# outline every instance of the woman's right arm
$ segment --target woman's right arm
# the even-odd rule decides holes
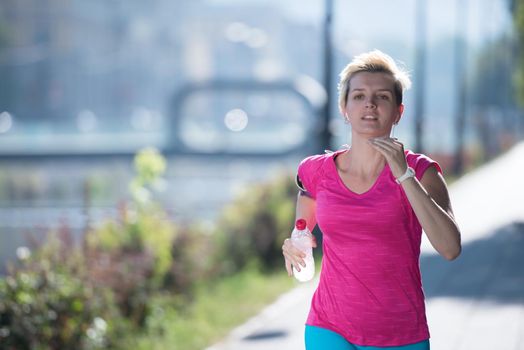
[[[301,218],[306,220],[308,229],[312,232],[316,224],[316,217],[315,213],[316,207],[316,201],[304,191],[300,191],[297,198],[296,209],[296,220]],[[284,241],[282,248],[285,259],[285,265],[289,276],[292,276],[292,266],[294,266],[297,271],[300,271],[300,266],[305,266],[304,257],[305,259],[305,254],[293,245],[289,238]],[[316,247],[316,242],[314,241],[312,246]]]

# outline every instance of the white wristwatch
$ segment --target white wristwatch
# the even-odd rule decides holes
[[[398,178],[395,179],[396,183],[399,184],[400,184],[407,179],[415,176],[415,172],[413,168],[409,167],[408,167],[403,175]]]

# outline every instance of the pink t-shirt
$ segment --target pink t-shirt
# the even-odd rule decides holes
[[[365,193],[357,194],[346,187],[338,174],[334,157],[342,151],[308,157],[301,162],[298,168],[298,175],[303,185],[316,201],[316,218],[323,235],[323,258],[319,285],[312,299],[310,312],[307,321],[308,325],[326,328],[338,333],[354,344],[366,346],[398,346],[419,342],[429,338],[419,264],[420,249],[422,228],[401,186],[397,184],[387,164],[372,187]],[[433,165],[441,172],[439,165],[426,156],[406,151],[407,164],[416,171],[416,177],[420,179],[428,167]]]

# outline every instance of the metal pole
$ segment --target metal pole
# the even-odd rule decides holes
[[[426,0],[418,0],[414,3],[416,4],[416,23],[415,27],[416,33],[416,43],[415,84],[415,106],[414,110],[415,118],[414,128],[415,150],[417,152],[423,152],[424,148],[423,141],[424,119],[425,101],[425,76],[426,54],[426,49],[425,45],[426,41],[426,25],[427,21],[426,14]]]
[[[321,129],[319,137],[320,149],[321,152],[331,148],[332,133],[329,126],[330,124],[330,109],[332,98],[330,91],[331,91],[332,81],[332,63],[331,61],[332,55],[331,34],[332,26],[333,0],[325,0],[325,15],[323,35],[324,47],[324,87],[327,95],[324,107],[322,108],[321,119]]]
[[[453,170],[454,175],[463,173],[464,168],[463,152],[464,150],[464,138],[466,118],[466,83],[467,75],[465,62],[467,39],[467,12],[466,0],[456,0],[456,28],[457,32],[455,36],[455,83],[457,90],[457,97],[455,113],[455,139],[456,143]]]

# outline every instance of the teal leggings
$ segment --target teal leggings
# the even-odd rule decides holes
[[[430,350],[429,340],[427,340],[413,344],[401,346],[385,347],[361,346],[352,344],[339,334],[330,330],[314,326],[306,325],[305,338],[306,350],[323,350],[327,349],[332,350],[378,350],[382,349],[393,350]]]

